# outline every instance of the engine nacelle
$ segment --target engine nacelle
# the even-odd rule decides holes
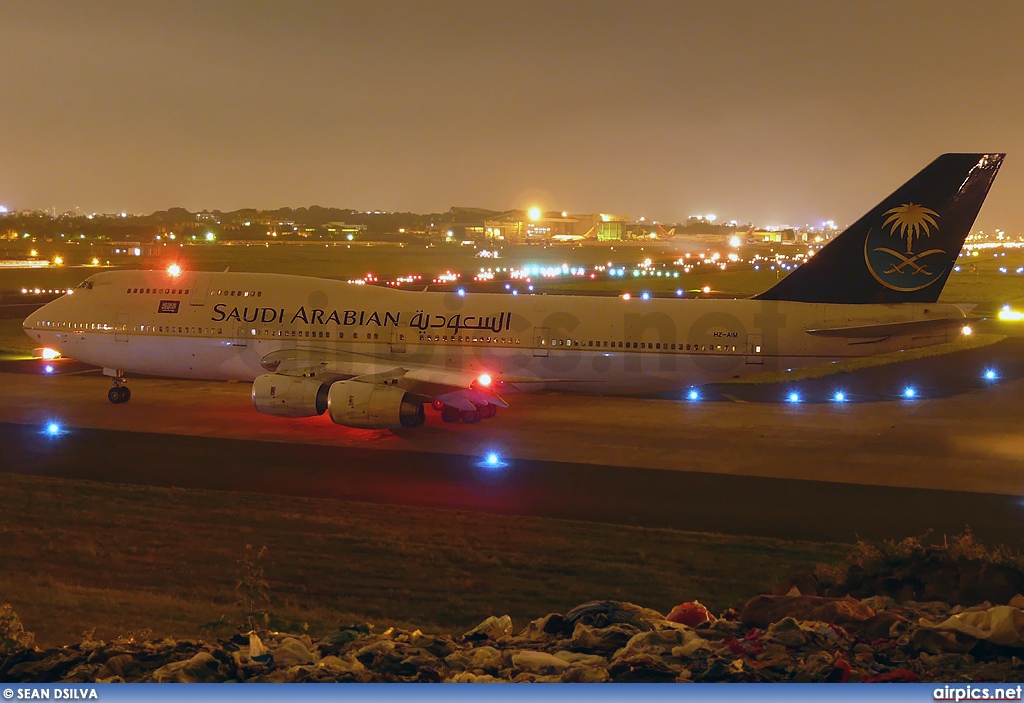
[[[324,414],[328,407],[329,385],[311,378],[286,376],[279,374],[263,374],[254,380],[252,388],[252,398],[254,406],[260,413],[283,417],[306,417]]]
[[[328,396],[328,409],[330,418],[337,424],[366,429],[410,428],[419,426],[426,420],[422,403],[417,402],[404,390],[397,387],[356,381],[340,381],[331,385]]]

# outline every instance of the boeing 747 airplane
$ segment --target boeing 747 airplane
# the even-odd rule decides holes
[[[114,380],[107,397],[114,404],[130,400],[125,373],[252,382],[252,401],[259,412],[286,417],[328,415],[336,424],[364,428],[416,427],[425,421],[424,405],[431,405],[446,422],[473,423],[495,415],[507,391],[548,389],[595,394],[642,394],[682,389],[768,370],[792,368],[946,342],[960,335],[966,318],[960,307],[936,302],[1000,166],[1003,154],[943,154],[772,288],[752,299],[653,299],[403,291],[293,275],[180,271],[113,271],[93,275],[68,294],[40,308],[23,325],[33,340],[102,369]]]

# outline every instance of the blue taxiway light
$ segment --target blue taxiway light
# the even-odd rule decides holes
[[[997,379],[997,372],[993,369],[987,369],[984,373],[984,379],[991,381]]]
[[[696,401],[700,399],[699,392],[695,389],[693,389],[688,392],[687,397],[690,401]]]
[[[496,452],[488,452],[478,464],[479,467],[487,469],[493,469],[508,467],[508,463],[502,459],[500,455]]]
[[[53,366],[48,364],[44,368],[44,372],[47,374],[51,374],[55,371]]]
[[[796,392],[791,392],[788,396],[788,401],[791,403],[796,403],[800,402],[800,395]]]
[[[903,392],[903,397],[910,399],[916,397],[916,390],[912,387],[906,387]]]
[[[641,294],[641,298],[642,300],[646,300],[650,299],[650,293],[645,291]]]
[[[844,391],[837,391],[832,398],[836,402],[845,402],[846,398]]]
[[[464,297],[466,293],[464,289],[463,288],[459,288],[456,292],[459,297]]]
[[[61,434],[61,427],[58,423],[54,422],[49,422],[45,428],[45,432],[47,435],[52,437]]]
[[[678,296],[682,296],[684,295],[684,291],[681,289],[677,289],[676,291],[676,295]]]

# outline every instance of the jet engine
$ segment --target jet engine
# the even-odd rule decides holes
[[[263,374],[254,380],[252,388],[252,398],[254,406],[260,413],[283,417],[304,417],[321,415],[327,410],[329,402],[329,386],[313,378],[287,376],[279,374]]]
[[[333,422],[347,426],[369,429],[382,429],[404,427],[409,428],[416,427],[424,423],[425,415],[422,403],[416,402],[412,396],[399,387],[356,381],[340,381],[331,385],[328,396],[328,413]]]

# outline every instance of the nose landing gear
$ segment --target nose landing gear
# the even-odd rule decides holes
[[[131,392],[127,385],[127,381],[123,376],[123,371],[104,368],[104,375],[113,377],[113,386],[108,390],[107,397],[112,404],[119,404],[128,402],[131,397]]]

